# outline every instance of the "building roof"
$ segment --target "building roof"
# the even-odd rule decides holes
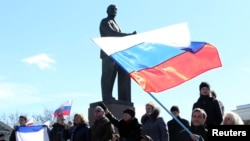
[[[232,111],[234,111],[235,112],[239,114],[239,115],[242,119],[242,120],[246,121],[250,121],[250,104],[244,104],[246,105],[242,105],[235,107],[238,109]]]
[[[12,128],[6,124],[1,121],[0,122],[0,132],[3,133],[10,133],[12,130]]]

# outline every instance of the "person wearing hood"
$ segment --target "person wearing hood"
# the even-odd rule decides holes
[[[105,110],[105,114],[106,116],[111,122],[115,127],[117,127],[120,137],[119,140],[122,141],[138,141],[140,137],[141,133],[141,126],[138,121],[138,120],[135,116],[135,111],[132,109],[128,108],[123,111],[123,118],[121,119],[117,119],[108,109],[104,103],[100,103],[99,105]]]
[[[192,133],[191,135],[184,129],[179,132],[177,137],[177,141],[208,141],[207,137],[208,131],[205,126],[205,122],[207,118],[207,114],[206,113],[203,109],[199,108],[195,108],[192,112],[191,119],[191,127],[187,129]]]
[[[210,91],[210,85],[206,82],[201,82],[201,84],[199,86],[200,95],[197,101],[197,102],[194,103],[193,106],[192,110],[196,108],[200,108],[204,110],[206,110],[205,111],[207,115],[207,119],[205,123],[205,126],[210,125],[220,125],[222,123],[223,117],[218,100],[212,97],[211,98]]]
[[[167,126],[163,118],[159,116],[160,114],[160,109],[153,104],[155,103],[150,102],[146,104],[145,109],[146,107],[146,112],[141,118],[142,127],[141,132],[142,135],[147,135],[151,137],[153,141],[168,141],[169,139],[168,131]]]
[[[91,141],[90,131],[90,127],[88,122],[87,120],[82,114],[76,113],[74,116],[73,125],[74,126],[70,127],[67,125],[66,125],[64,130],[63,131],[63,136],[64,140],[66,140],[70,139],[70,141]]]
[[[64,121],[65,121],[64,117],[62,116],[58,116],[57,118],[57,122],[52,125],[52,129],[50,130],[49,135],[50,141],[65,141],[63,138],[63,131],[65,127]]]

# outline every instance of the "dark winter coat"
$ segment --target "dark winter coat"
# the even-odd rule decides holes
[[[70,141],[91,141],[90,132],[89,124],[87,123],[82,123],[84,124],[76,125],[75,125],[66,130],[63,131],[63,136],[64,140],[70,139]]]
[[[120,141],[138,141],[140,137],[141,133],[141,129],[140,126],[141,126],[136,118],[133,118],[129,121],[124,121],[124,119],[119,120],[110,113],[106,115],[109,120],[110,120],[112,124],[117,127],[120,137]]]
[[[154,110],[151,115],[144,114],[141,119],[142,127],[141,131],[142,135],[149,135],[153,140],[154,141],[168,141],[169,136],[168,135],[167,125],[166,124],[162,117],[159,117],[159,113],[160,113],[159,109],[154,109]]]
[[[169,141],[177,141],[177,137],[179,132],[184,129],[174,118],[172,120],[168,121],[167,126],[168,126],[169,136]],[[186,128],[190,128],[190,125],[188,120],[184,119],[179,116],[177,117],[176,117]]]
[[[196,134],[201,136],[199,139],[199,141],[208,141],[207,136],[208,130],[203,126],[191,126],[191,128],[189,128],[189,129],[192,134]],[[178,141],[193,141],[190,136],[186,130],[183,130],[179,132],[178,136],[177,140],[178,138]]]
[[[93,125],[91,127],[91,141],[111,141],[113,137],[113,135],[115,132],[114,127],[107,117],[102,117],[101,119],[95,120]]]
[[[65,127],[66,126],[56,123],[52,125],[52,129],[50,130],[49,135],[50,141],[65,141],[63,138],[63,131]]]
[[[205,110],[205,111],[207,115],[207,119],[205,124],[208,125],[220,125],[223,119],[222,113],[220,109],[220,106],[218,100],[215,99],[209,96],[205,96],[201,95],[197,101],[193,105],[193,109],[197,108],[201,108],[201,109]]]

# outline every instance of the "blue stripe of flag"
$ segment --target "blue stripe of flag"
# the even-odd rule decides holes
[[[207,42],[191,42],[190,46],[186,48],[180,48],[183,50],[188,51],[192,53],[195,53],[201,49],[206,43]]]
[[[178,48],[162,44],[150,43],[142,43],[134,46],[125,50],[117,52],[111,55],[111,57],[115,59],[128,73],[154,67],[154,66],[158,65],[167,60],[171,59],[171,58],[183,53],[186,51],[195,52],[201,49],[205,43],[203,42],[191,42],[191,46],[183,48]]]
[[[44,125],[38,125],[36,126],[19,126],[17,129],[18,132],[27,132],[25,133],[30,132],[37,132],[41,130],[46,126]]]

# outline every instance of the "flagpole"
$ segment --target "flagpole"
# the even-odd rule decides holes
[[[169,114],[173,117],[176,122],[177,120],[177,124],[178,122],[184,129],[185,130],[187,131],[190,136],[193,135],[191,131],[181,122],[180,121],[180,120],[173,115],[166,107],[165,108],[163,104],[160,104],[162,103],[158,100],[157,100],[155,96],[152,96],[154,95],[149,92],[147,92],[161,107],[162,107],[168,114]]]

